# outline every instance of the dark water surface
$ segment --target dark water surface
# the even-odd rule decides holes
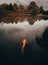
[[[2,65],[48,65],[48,44],[45,46],[45,43],[47,43],[48,42],[47,40],[48,40],[48,37],[47,38],[48,34],[47,34],[48,33],[48,30],[46,34],[47,34],[47,36],[46,36],[42,38],[43,35],[47,27],[48,27],[48,20],[41,20],[40,21],[38,20],[32,25],[29,24],[28,21],[25,21],[21,23],[20,22],[17,24],[14,23],[14,24],[9,23],[9,24],[4,23],[2,24],[0,23],[0,65],[2,64]],[[25,51],[24,53],[22,53],[21,48],[22,47],[22,40],[25,38],[28,42],[24,49]],[[43,41],[45,40],[45,43],[41,41],[41,43],[43,43],[43,45],[42,44],[41,45],[39,45],[40,42],[37,42],[36,39],[38,37],[40,39],[41,38],[41,40],[43,39]],[[43,39],[44,38],[46,37],[46,39]],[[46,41],[47,41],[47,42]]]

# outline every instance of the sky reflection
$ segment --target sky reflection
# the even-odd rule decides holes
[[[2,35],[1,35],[4,38],[4,36],[5,36],[6,39],[10,39],[11,40],[13,39],[14,41],[19,40],[23,38],[27,38],[28,40],[35,40],[36,37],[39,37],[42,36],[43,33],[48,26],[48,20],[47,21],[44,21],[44,20],[39,21],[39,20],[34,23],[33,25],[31,25],[28,23],[28,21],[25,21],[21,23],[19,22],[16,24],[15,22],[14,24],[10,23],[9,24],[3,23],[2,25],[0,24],[0,32],[2,32]],[[11,38],[13,38],[11,39]],[[3,32],[2,31],[3,31]],[[4,34],[4,35],[3,35]]]

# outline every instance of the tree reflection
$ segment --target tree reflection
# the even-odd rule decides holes
[[[22,22],[26,19],[29,23],[29,24],[33,25],[32,24],[38,20],[40,21],[42,19],[47,20],[48,18],[48,17],[42,17],[37,15],[37,16],[25,15],[18,15],[14,17],[4,17],[1,19],[0,20],[0,24],[3,20],[3,22],[8,24],[9,23],[15,23],[13,22],[18,23],[19,21]]]

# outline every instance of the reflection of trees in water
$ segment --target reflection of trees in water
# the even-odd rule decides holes
[[[37,43],[40,47],[45,48],[46,47],[47,49],[48,45],[48,26],[43,34],[44,35],[40,38],[36,38]]]
[[[27,16],[26,18],[29,23],[32,24],[36,21],[42,19],[40,17],[36,16]]]
[[[36,21],[41,19],[41,17],[28,15],[18,15],[15,17],[3,17],[1,20],[0,18],[0,22],[4,21],[2,22],[6,23],[15,23],[13,22],[18,23],[19,21],[22,22],[26,19],[30,24],[32,24]]]

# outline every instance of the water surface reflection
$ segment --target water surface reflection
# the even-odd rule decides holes
[[[0,19],[0,22],[4,21],[2,22],[6,23],[15,23],[13,22],[18,23],[19,21],[22,22],[25,20],[26,20],[30,23],[29,24],[33,25],[32,24],[38,20],[40,21],[41,19],[46,20],[48,19],[48,17],[42,16],[41,14],[39,15],[34,16],[36,15],[18,15],[14,17],[13,16],[9,17],[11,16],[3,17]]]
[[[27,20],[23,20],[25,21],[21,23],[20,20],[17,24],[15,23],[11,24],[13,23],[7,23],[9,24],[5,23],[7,22],[3,23],[3,26],[0,22],[0,64],[14,64],[19,65],[17,64],[25,65],[32,64],[33,65],[38,64],[39,61],[41,65],[43,62],[43,64],[48,63],[48,47],[46,44],[47,47],[43,48],[41,47],[37,44],[36,43],[36,39],[37,37],[40,38],[42,37],[45,30],[48,26],[48,20],[39,20],[41,21],[37,20],[36,23],[35,21],[33,25],[30,25]],[[24,50],[24,54],[22,54],[22,40],[25,39],[27,40],[27,44],[25,46]]]

